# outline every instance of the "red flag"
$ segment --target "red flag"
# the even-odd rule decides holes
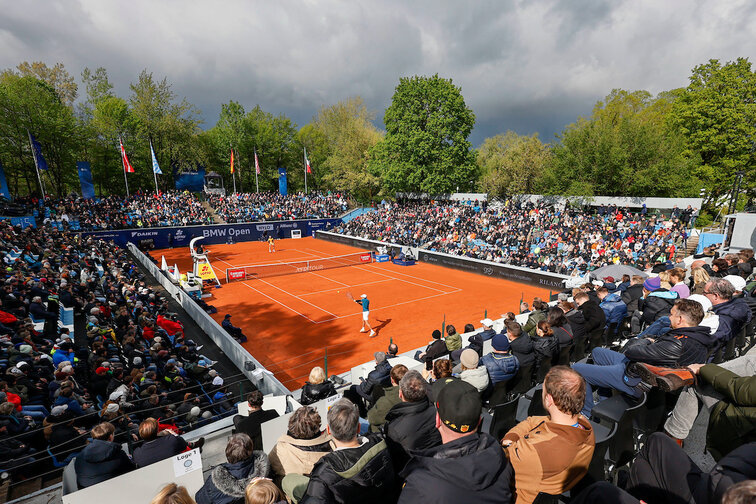
[[[256,173],[259,174],[260,174],[260,168],[257,154],[256,153],[256,149],[254,153],[254,158]]]
[[[133,167],[129,161],[123,144],[121,139],[119,136],[119,140],[122,160],[125,173],[134,173],[135,171]]]
[[[234,153],[233,149],[231,149],[230,166],[230,173],[233,174],[234,172]]]

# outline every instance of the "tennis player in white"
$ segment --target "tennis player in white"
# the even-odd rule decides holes
[[[362,294],[359,300],[354,301],[362,306],[362,327],[360,332],[367,332],[367,330],[371,330],[370,331],[369,337],[374,337],[376,334],[375,330],[370,326],[369,321],[369,300],[366,294]]]

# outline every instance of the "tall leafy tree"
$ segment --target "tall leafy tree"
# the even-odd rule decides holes
[[[418,76],[400,79],[384,118],[386,133],[385,138],[373,148],[371,154],[371,171],[382,178],[385,190],[390,193],[398,191],[417,191],[437,194],[472,189],[477,179],[478,173],[474,152],[468,139],[475,122],[474,113],[466,104],[460,88],[454,85],[451,79],[444,79],[435,75],[430,77]]]
[[[503,196],[514,194],[525,194],[533,192],[550,158],[550,152],[547,146],[542,143],[536,134],[529,136],[523,136],[511,131],[485,139],[478,153],[477,160],[482,175],[480,185],[482,190],[492,195]]]
[[[592,115],[566,127],[553,149],[540,184],[540,191],[549,194],[592,195],[666,196],[694,195],[698,190],[691,175],[696,162],[685,151],[683,137],[667,124],[673,98],[667,93],[654,98],[647,91],[628,91],[615,89],[606,98],[595,105]]]
[[[309,139],[314,143],[322,140],[323,157],[316,170],[325,188],[348,192],[364,201],[368,201],[378,194],[380,187],[380,178],[370,173],[368,165],[370,149],[383,137],[372,123],[374,116],[367,108],[360,97],[353,97],[328,107],[322,107],[313,121],[313,129],[319,135],[311,135]],[[310,153],[317,153],[311,144],[308,149]]]
[[[742,185],[752,197],[756,188],[756,74],[752,71],[750,61],[744,57],[724,64],[714,59],[693,69],[689,85],[685,88],[677,91],[670,122],[682,132],[686,140],[686,146],[692,156],[700,156],[701,165],[695,174],[706,183],[709,204],[730,190],[735,173],[740,170],[746,171]]]
[[[56,63],[53,67],[49,67],[43,62],[22,62],[17,67],[19,74],[23,76],[31,76],[49,84],[63,104],[71,108],[78,94],[78,87],[72,75],[69,74],[62,63]]]

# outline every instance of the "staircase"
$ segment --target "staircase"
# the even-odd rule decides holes
[[[201,202],[201,203],[210,217],[215,224],[225,224],[226,222],[220,218],[210,204],[205,200]]]

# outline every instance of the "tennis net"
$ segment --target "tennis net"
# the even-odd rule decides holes
[[[227,283],[231,281],[244,280],[318,271],[343,267],[371,263],[373,255],[369,252],[359,252],[345,255],[303,261],[284,263],[273,263],[236,267],[226,269],[226,279]]]

